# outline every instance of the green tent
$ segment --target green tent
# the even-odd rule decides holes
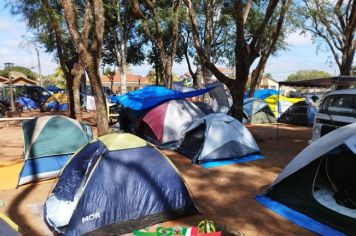
[[[24,137],[24,149],[25,163],[20,175],[19,185],[29,182],[36,179],[55,177],[71,155],[80,148],[92,140],[92,131],[91,126],[63,116],[55,115],[57,116],[46,116],[24,121],[22,126]]]

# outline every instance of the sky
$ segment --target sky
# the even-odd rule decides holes
[[[54,56],[47,53],[40,46],[27,43],[24,37],[28,37],[32,34],[26,29],[26,22],[19,16],[12,16],[9,9],[5,7],[5,0],[0,0],[0,69],[3,69],[5,62],[11,62],[19,66],[27,67],[38,72],[38,66],[35,48],[39,48],[40,54],[41,70],[43,75],[52,74],[58,65]],[[270,58],[266,66],[265,73],[270,73],[274,79],[281,81],[287,79],[287,76],[300,70],[309,70],[314,69],[326,71],[333,75],[338,75],[338,70],[331,53],[326,50],[317,50],[317,45],[313,44],[310,35],[301,35],[297,32],[293,32],[287,37],[287,41],[290,45],[288,50],[279,52],[276,56]],[[145,76],[153,66],[146,64],[138,66],[130,66],[132,73]],[[176,64],[176,62],[173,67],[173,72],[178,76],[188,71],[187,63]]]

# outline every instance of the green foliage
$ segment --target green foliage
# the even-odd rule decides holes
[[[65,89],[66,85],[65,87],[66,83],[65,78],[62,70],[58,67],[53,74],[48,75],[43,77],[42,80],[43,86],[46,87],[50,85],[55,85],[59,88]]]
[[[38,44],[42,45],[48,53],[52,53],[57,59],[57,45],[55,36],[53,26],[48,13],[42,1],[28,0],[23,0],[21,1],[8,1],[6,6],[10,8],[11,13],[14,15],[21,15],[27,23],[28,30],[32,33],[32,37],[25,36],[24,41],[32,46]],[[78,59],[78,55],[75,48],[72,40],[67,28],[62,9],[61,2],[57,0],[49,1],[53,11],[61,29],[62,46],[66,67],[70,70]],[[77,1],[77,7],[83,9],[85,5],[80,5],[80,1]],[[83,11],[78,11],[78,18],[82,18]]]
[[[24,74],[29,78],[34,80],[37,79],[37,74],[35,73],[31,70],[25,67],[19,66],[14,66],[12,70],[11,68],[11,71],[15,71],[20,72]],[[6,70],[0,70],[0,76],[7,77],[8,77],[9,70],[5,69]]]
[[[216,227],[214,223],[212,222],[214,221],[209,220],[205,219],[207,220],[204,220],[198,223],[199,232],[202,233],[209,233],[216,232]]]
[[[263,76],[263,77],[271,79],[273,79],[272,74],[270,73],[265,73]]]
[[[148,77],[150,85],[151,84],[156,84],[156,74],[155,70],[151,69],[153,70],[149,70],[148,74],[145,76]],[[163,82],[161,81],[159,77],[159,83]]]
[[[246,37],[248,39],[250,39],[256,34],[258,29],[265,17],[265,12],[269,1],[253,1],[249,16],[248,16],[246,24],[246,30],[247,28]],[[272,55],[276,55],[278,51],[287,49],[288,45],[285,41],[287,36],[290,32],[292,28],[290,21],[292,20],[291,16],[288,13],[275,46],[272,51]],[[275,29],[281,10],[281,6],[279,5],[272,15],[272,19],[267,26],[264,37],[263,36],[262,50],[266,50],[269,43],[268,43]]]
[[[214,1],[193,1],[197,20],[200,40],[203,50],[208,49],[206,52],[211,61],[215,64],[225,65],[230,67],[234,66],[235,56],[234,57],[235,39],[235,29],[236,29],[233,16],[233,5],[226,1],[218,0]],[[180,21],[180,32],[179,51],[184,51],[181,49],[187,47],[189,56],[194,58],[194,63],[195,65],[199,64],[196,51],[192,39],[192,31],[191,24],[187,15],[189,13],[183,12],[185,19]],[[208,28],[208,21],[212,24]],[[214,19],[209,19],[211,17]]]
[[[349,74],[353,62],[356,49],[355,39],[356,19],[355,8],[356,4],[355,0],[341,1],[337,1],[303,0],[303,4],[299,4],[295,11],[297,16],[296,20],[297,26],[301,29],[303,33],[309,33],[319,49],[328,49],[333,55],[335,62],[338,66],[341,74]]]
[[[323,71],[317,70],[301,70],[288,76],[287,81],[295,81],[304,80],[322,78],[328,77],[332,76],[328,73]]]
[[[111,69],[110,67],[106,67],[104,70],[103,74],[106,75],[115,75],[115,70]]]
[[[126,0],[104,0],[105,18],[105,27],[103,47],[102,63],[105,65],[112,65],[121,66],[117,61],[117,50],[121,53],[120,48],[119,50],[121,41],[126,42],[126,52],[124,52],[126,56],[126,64],[139,65],[143,63],[145,59],[145,55],[144,48],[147,43],[147,39],[141,35],[138,31],[138,25],[136,20],[133,16],[130,11],[128,2]],[[118,24],[118,18],[120,14],[120,19],[122,26],[121,31]],[[117,8],[119,2],[120,1],[120,9]],[[115,39],[116,36],[117,42]]]

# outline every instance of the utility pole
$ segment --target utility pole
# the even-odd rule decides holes
[[[42,77],[41,70],[40,57],[38,48],[36,47],[35,49],[37,54],[38,66],[39,75],[40,85],[42,88]]]
[[[14,65],[14,63],[7,62],[6,64],[5,62],[5,69],[9,70],[8,71],[9,81],[9,91],[10,89],[9,94],[10,98],[11,112],[15,113],[15,108],[14,95],[13,91],[12,76],[11,70],[13,69]]]

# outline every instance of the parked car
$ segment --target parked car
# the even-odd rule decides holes
[[[29,98],[38,104],[39,107],[43,107],[42,106],[51,94],[49,91],[44,88],[40,86],[32,85],[14,85],[13,87],[15,100],[21,97],[25,97]],[[2,89],[2,93],[4,97],[8,97],[9,92],[9,88],[8,86],[4,86],[0,89]]]
[[[313,128],[312,141],[314,141],[328,133],[340,127],[356,122],[356,89],[345,89],[335,91],[328,94],[326,96],[321,103],[319,109],[318,113],[316,115],[314,124]]]

